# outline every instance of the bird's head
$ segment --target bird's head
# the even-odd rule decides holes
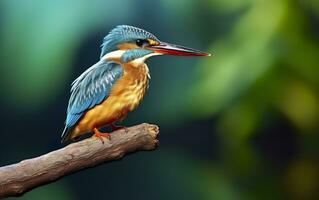
[[[107,36],[104,37],[101,52],[101,58],[115,52],[117,52],[116,56],[118,56],[121,62],[125,63],[140,58],[144,60],[149,57],[156,55],[164,55],[191,56],[210,56],[210,54],[193,49],[160,41],[157,37],[150,33],[142,29],[131,26],[125,25],[120,25],[111,30]]]

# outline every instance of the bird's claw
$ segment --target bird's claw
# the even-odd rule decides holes
[[[120,130],[120,129],[124,129],[125,133],[128,133],[128,128],[125,126],[117,126],[113,124],[111,124],[111,127],[113,131]]]
[[[99,138],[103,145],[104,143],[103,137],[104,138],[108,138],[106,139],[111,140],[111,134],[107,133],[103,133],[99,131],[99,130],[95,128],[94,131],[94,137]]]

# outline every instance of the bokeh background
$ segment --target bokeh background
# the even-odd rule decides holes
[[[160,147],[154,152],[140,152],[126,157],[122,160],[106,164],[71,175],[56,182],[34,190],[24,195],[21,199],[30,200],[59,199],[63,200],[100,199],[190,199],[207,200],[274,199],[319,199],[319,56],[319,0],[161,0],[157,1],[141,0],[93,0],[89,1],[69,0],[44,1],[40,0],[0,0],[0,109],[1,113],[0,166],[7,165],[63,147],[60,143],[60,136],[63,126],[71,82],[87,68],[99,60],[101,39],[115,26],[121,24],[133,25],[150,31],[164,41],[185,45],[210,52],[214,56],[202,58],[190,58],[169,56],[152,58],[148,61],[152,77],[149,90],[141,106],[122,123],[129,126],[145,122],[158,124],[161,130]]]

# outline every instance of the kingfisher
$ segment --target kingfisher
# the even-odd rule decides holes
[[[135,109],[141,102],[148,87],[150,76],[148,67],[145,63],[146,59],[153,56],[162,55],[191,56],[210,56],[210,54],[193,49],[160,41],[156,36],[142,29],[127,25],[119,25],[113,29],[104,37],[101,49],[100,60],[85,71],[71,83],[71,93],[68,105],[64,131],[62,134],[62,142],[72,140],[84,134],[91,132],[104,143],[103,138],[110,138],[110,133],[100,131],[100,127],[109,126],[114,130],[126,127],[114,125],[115,123],[123,120],[129,112]]]

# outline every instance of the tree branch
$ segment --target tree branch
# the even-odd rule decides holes
[[[32,159],[24,160],[16,164],[5,166],[0,168],[0,198],[12,196],[18,196],[34,188],[56,180],[62,177],[80,170],[86,168],[95,166],[104,162],[120,159],[126,154],[132,152],[140,150],[151,150],[155,149],[158,143],[157,137],[159,130],[156,125],[142,124],[127,129],[127,131],[123,130],[119,130],[112,133],[111,140],[104,139],[104,144],[97,138],[92,137],[69,145],[63,148]]]

